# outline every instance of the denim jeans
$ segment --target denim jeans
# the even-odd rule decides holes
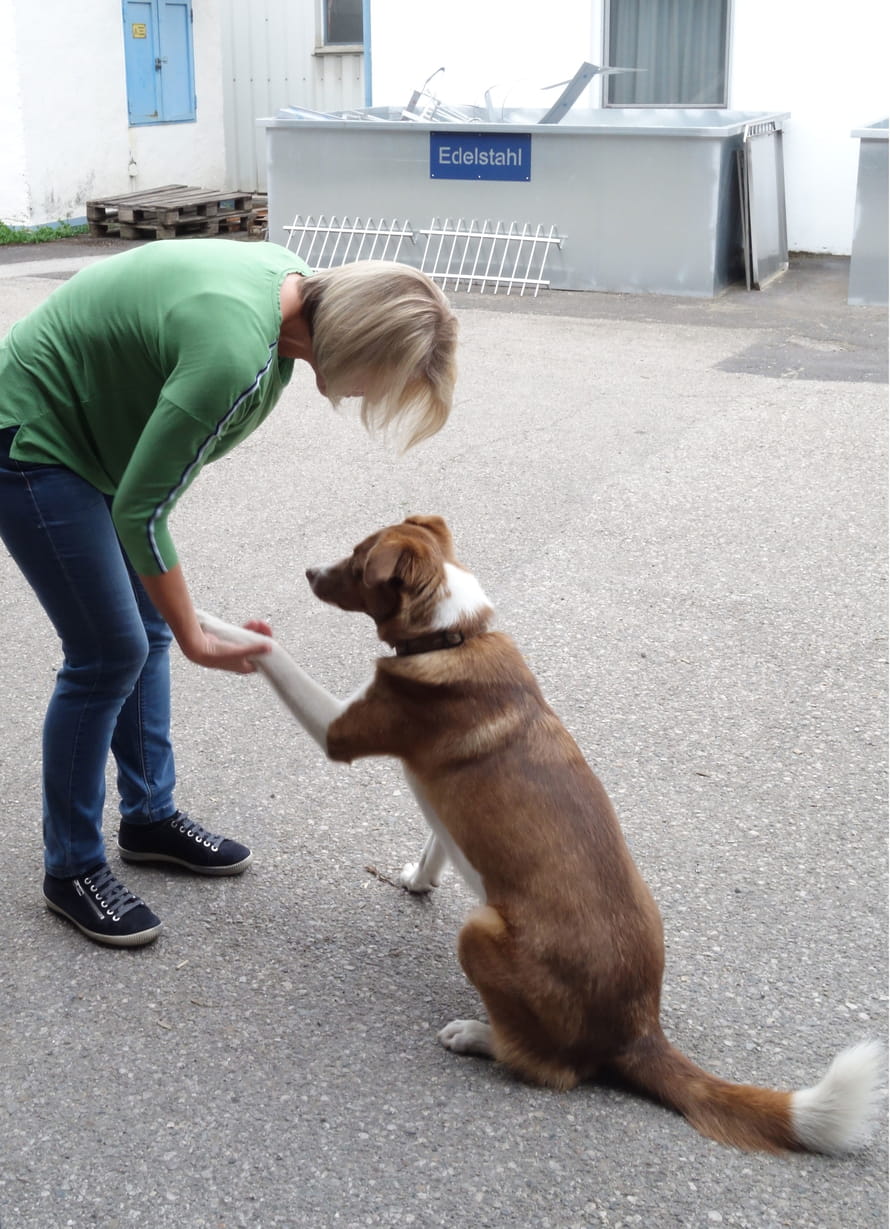
[[[14,429],[0,430],[0,536],[34,592],[61,639],[63,657],[43,726],[43,825],[45,870],[52,875],[66,877],[82,874],[105,859],[102,822],[109,750],[115,757],[121,816],[132,823],[166,818],[174,812],[175,769],[170,737],[170,633],[123,554],[111,518],[110,499],[65,467],[22,463],[9,458]],[[7,680],[5,694],[16,693]]]

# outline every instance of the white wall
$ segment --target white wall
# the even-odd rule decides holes
[[[113,122],[121,104],[126,105],[119,81],[122,54],[120,8],[107,0],[82,0],[74,26],[72,10],[53,3],[39,5],[23,0],[12,0],[21,96],[20,139],[24,148],[29,191],[28,216],[20,220],[32,224],[83,215],[83,201],[111,178],[116,162],[126,161],[126,129]],[[79,29],[91,31],[88,46],[72,45],[72,36]],[[116,10],[117,25],[111,19]]]
[[[87,199],[180,182],[209,188],[226,187],[222,114],[222,67],[216,0],[194,0],[194,28],[198,122],[128,128],[122,16],[120,0],[82,0],[75,11],[60,0],[0,0],[3,35],[0,41],[0,99],[4,103],[0,139],[0,219],[15,225],[36,225],[68,218],[83,218]]]
[[[0,30],[4,31],[0,43],[0,114],[3,118],[0,128],[0,220],[12,225],[21,225],[29,217],[29,196],[24,142],[21,88],[18,60],[18,43],[15,22],[14,0],[0,0]]]
[[[552,0],[546,5],[517,4],[516,0],[449,0],[446,6],[435,0],[371,0],[372,96],[373,105],[406,105],[412,93],[439,67],[445,68],[429,85],[442,102],[482,105],[485,91],[492,87],[492,97],[509,105],[547,105],[559,95],[556,89],[540,97],[539,88],[570,78],[584,61],[601,63],[600,20],[593,21],[597,0]]]
[[[112,191],[137,191],[174,183],[224,190],[242,186],[227,183],[223,115],[223,72],[221,31],[217,0],[193,0],[193,36],[195,60],[196,121],[189,123],[149,125],[127,128],[126,96],[124,91],[123,123],[128,139],[127,166],[123,168],[126,179]],[[121,63],[123,72],[123,49],[121,44]]]
[[[850,136],[851,130],[887,116],[890,94],[887,49],[890,44],[890,5],[884,0],[778,0],[732,0],[729,107],[734,110],[791,112],[784,139],[788,233],[790,250],[849,254],[851,249],[859,142]],[[603,0],[553,0],[534,8],[507,0],[450,0],[446,8],[429,0],[371,0],[372,94],[374,105],[404,105],[426,76],[442,65],[446,69],[431,84],[444,102],[481,104],[486,87],[499,82],[515,83],[508,105],[540,103],[532,88],[571,76],[583,60],[604,64]]]
[[[774,109],[791,112],[784,139],[789,246],[791,250],[850,254],[852,240],[859,142],[850,136],[851,130],[887,117],[890,98],[888,51],[890,44],[890,8],[884,0],[785,0],[735,0],[730,105],[739,109]]]

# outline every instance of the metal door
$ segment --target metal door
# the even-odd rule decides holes
[[[136,125],[194,120],[196,112],[191,0],[124,0],[123,9],[129,124]]]

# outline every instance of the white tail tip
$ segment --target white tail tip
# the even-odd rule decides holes
[[[882,1087],[886,1069],[886,1054],[883,1044],[869,1040],[847,1048],[835,1058],[821,1081],[812,1087],[794,1092],[791,1101],[793,1127],[797,1140],[808,1150],[830,1154],[848,1153],[866,1145],[874,1133],[883,1099]]]

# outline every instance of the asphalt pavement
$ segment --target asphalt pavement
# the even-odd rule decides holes
[[[798,256],[786,276],[758,294],[735,288],[712,302],[617,294],[453,295],[461,325],[461,373],[454,416],[438,437],[401,458],[319,397],[308,369],[299,370],[267,424],[222,462],[207,469],[176,511],[172,528],[196,602],[234,621],[260,616],[321,683],[344,697],[364,682],[378,649],[371,623],[315,602],[303,568],[339,557],[370,531],[412,513],[439,513],[559,712],[610,791],[634,854],[664,913],[667,951],[663,1022],[671,1040],[703,1066],[728,1079],[788,1089],[812,1084],[843,1045],[887,1034],[887,430],[887,311],[846,305],[846,260]],[[41,719],[60,656],[53,632],[10,559],[0,551],[0,809],[5,856],[0,876],[0,1221],[1,1229],[401,1229],[618,1229],[880,1229],[887,1224],[887,1127],[869,1150],[848,1159],[741,1154],[700,1137],[676,1115],[621,1090],[590,1085],[564,1095],[523,1086],[487,1061],[453,1056],[435,1042],[438,1027],[480,1010],[455,958],[455,936],[472,899],[451,871],[430,899],[413,899],[392,883],[426,836],[396,764],[328,765],[260,678],[240,678],[173,661],[180,806],[255,849],[249,872],[228,882],[137,866],[121,874],[165,922],[156,944],[133,952],[97,948],[43,907],[39,759]],[[82,241],[0,252],[0,333],[84,264],[128,245]],[[114,776],[109,773],[106,833],[116,870]]]

